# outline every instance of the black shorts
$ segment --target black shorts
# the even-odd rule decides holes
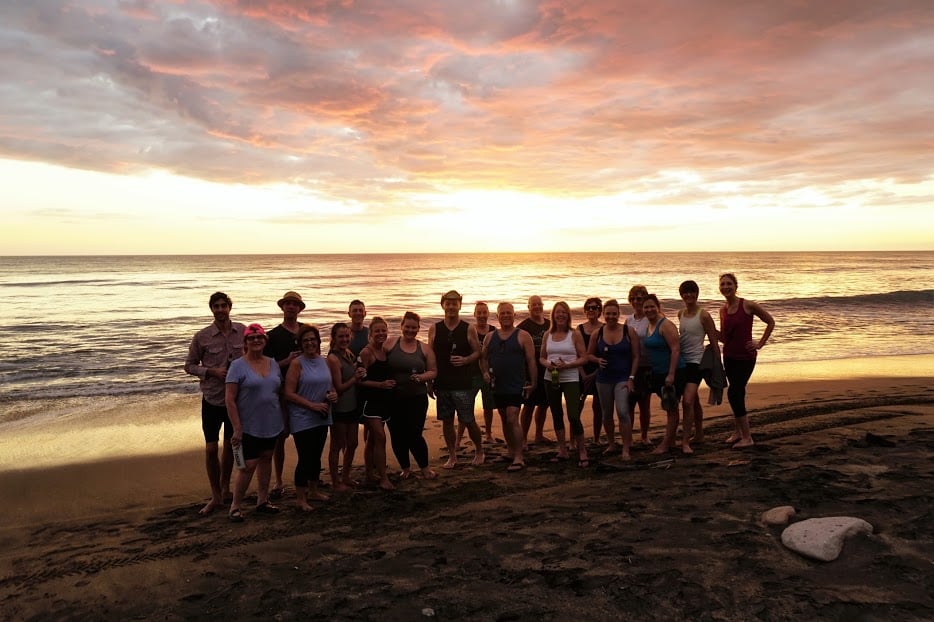
[[[201,411],[203,435],[206,443],[215,443],[219,442],[219,435],[222,425],[224,430],[224,437],[225,441],[229,440],[234,432],[228,414],[226,406],[217,406],[209,403],[202,397],[202,411]]]
[[[686,382],[686,368],[676,369],[674,381],[674,386],[678,399],[683,395]],[[665,385],[665,381],[667,374],[662,374],[652,373],[652,392],[661,397],[661,390]]]
[[[333,411],[332,414],[333,422],[336,424],[350,424],[359,423],[360,419],[360,414],[357,409],[352,411],[342,412]]]
[[[685,369],[686,384],[701,384],[702,376],[699,363],[687,363]]]
[[[502,394],[494,393],[493,398],[496,408],[504,411],[510,407],[520,408],[523,403],[522,394]]]
[[[543,380],[539,380],[532,394],[523,403],[523,405],[529,405],[537,407],[540,406],[548,406],[549,404],[548,398],[546,394]]]
[[[242,436],[242,441],[243,455],[245,460],[253,460],[259,458],[263,453],[272,453],[279,435],[269,438],[257,437],[244,433]]]

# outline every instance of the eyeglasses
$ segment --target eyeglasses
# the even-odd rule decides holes
[[[596,305],[588,305],[584,307],[586,311],[591,311],[595,310],[598,311],[600,310],[600,306]]]

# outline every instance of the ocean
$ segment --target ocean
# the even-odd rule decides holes
[[[590,295],[625,301],[629,287],[639,282],[658,295],[671,316],[680,307],[678,284],[688,278],[700,284],[700,304],[716,315],[722,300],[716,288],[720,272],[734,272],[738,278],[740,295],[760,302],[777,320],[770,344],[761,351],[756,376],[771,363],[841,365],[858,359],[934,354],[934,252],[793,252],[785,253],[607,253],[259,255],[0,257],[0,432],[68,422],[101,427],[133,425],[161,425],[160,434],[183,418],[197,416],[197,381],[181,369],[192,335],[211,321],[207,298],[218,289],[233,298],[232,319],[243,323],[258,322],[271,329],[282,317],[275,301],[288,290],[298,291],[308,304],[300,319],[327,330],[336,321],[347,321],[347,304],[356,297],[367,304],[368,317],[384,316],[393,335],[405,310],[421,314],[424,339],[429,325],[441,318],[440,295],[451,288],[464,295],[463,316],[470,316],[475,300],[514,302],[520,320],[525,316],[527,296],[541,294],[548,314],[555,301],[564,300],[575,310],[575,323],[583,320],[582,304]]]

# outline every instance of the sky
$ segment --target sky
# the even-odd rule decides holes
[[[929,0],[493,0],[272,0],[32,0],[0,2],[0,179],[3,185],[0,255],[387,252],[583,251],[934,250],[934,4]]]

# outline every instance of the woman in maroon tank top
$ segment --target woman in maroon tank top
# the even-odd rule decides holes
[[[728,400],[734,413],[735,431],[727,440],[735,448],[751,447],[755,444],[751,435],[745,403],[746,387],[754,369],[758,350],[766,344],[774,328],[775,321],[758,303],[737,297],[738,282],[734,274],[726,273],[719,277],[719,290],[726,300],[720,311],[720,332],[719,339],[724,343],[723,352],[724,370],[728,380]],[[752,339],[753,317],[757,317],[767,325],[759,341]]]

